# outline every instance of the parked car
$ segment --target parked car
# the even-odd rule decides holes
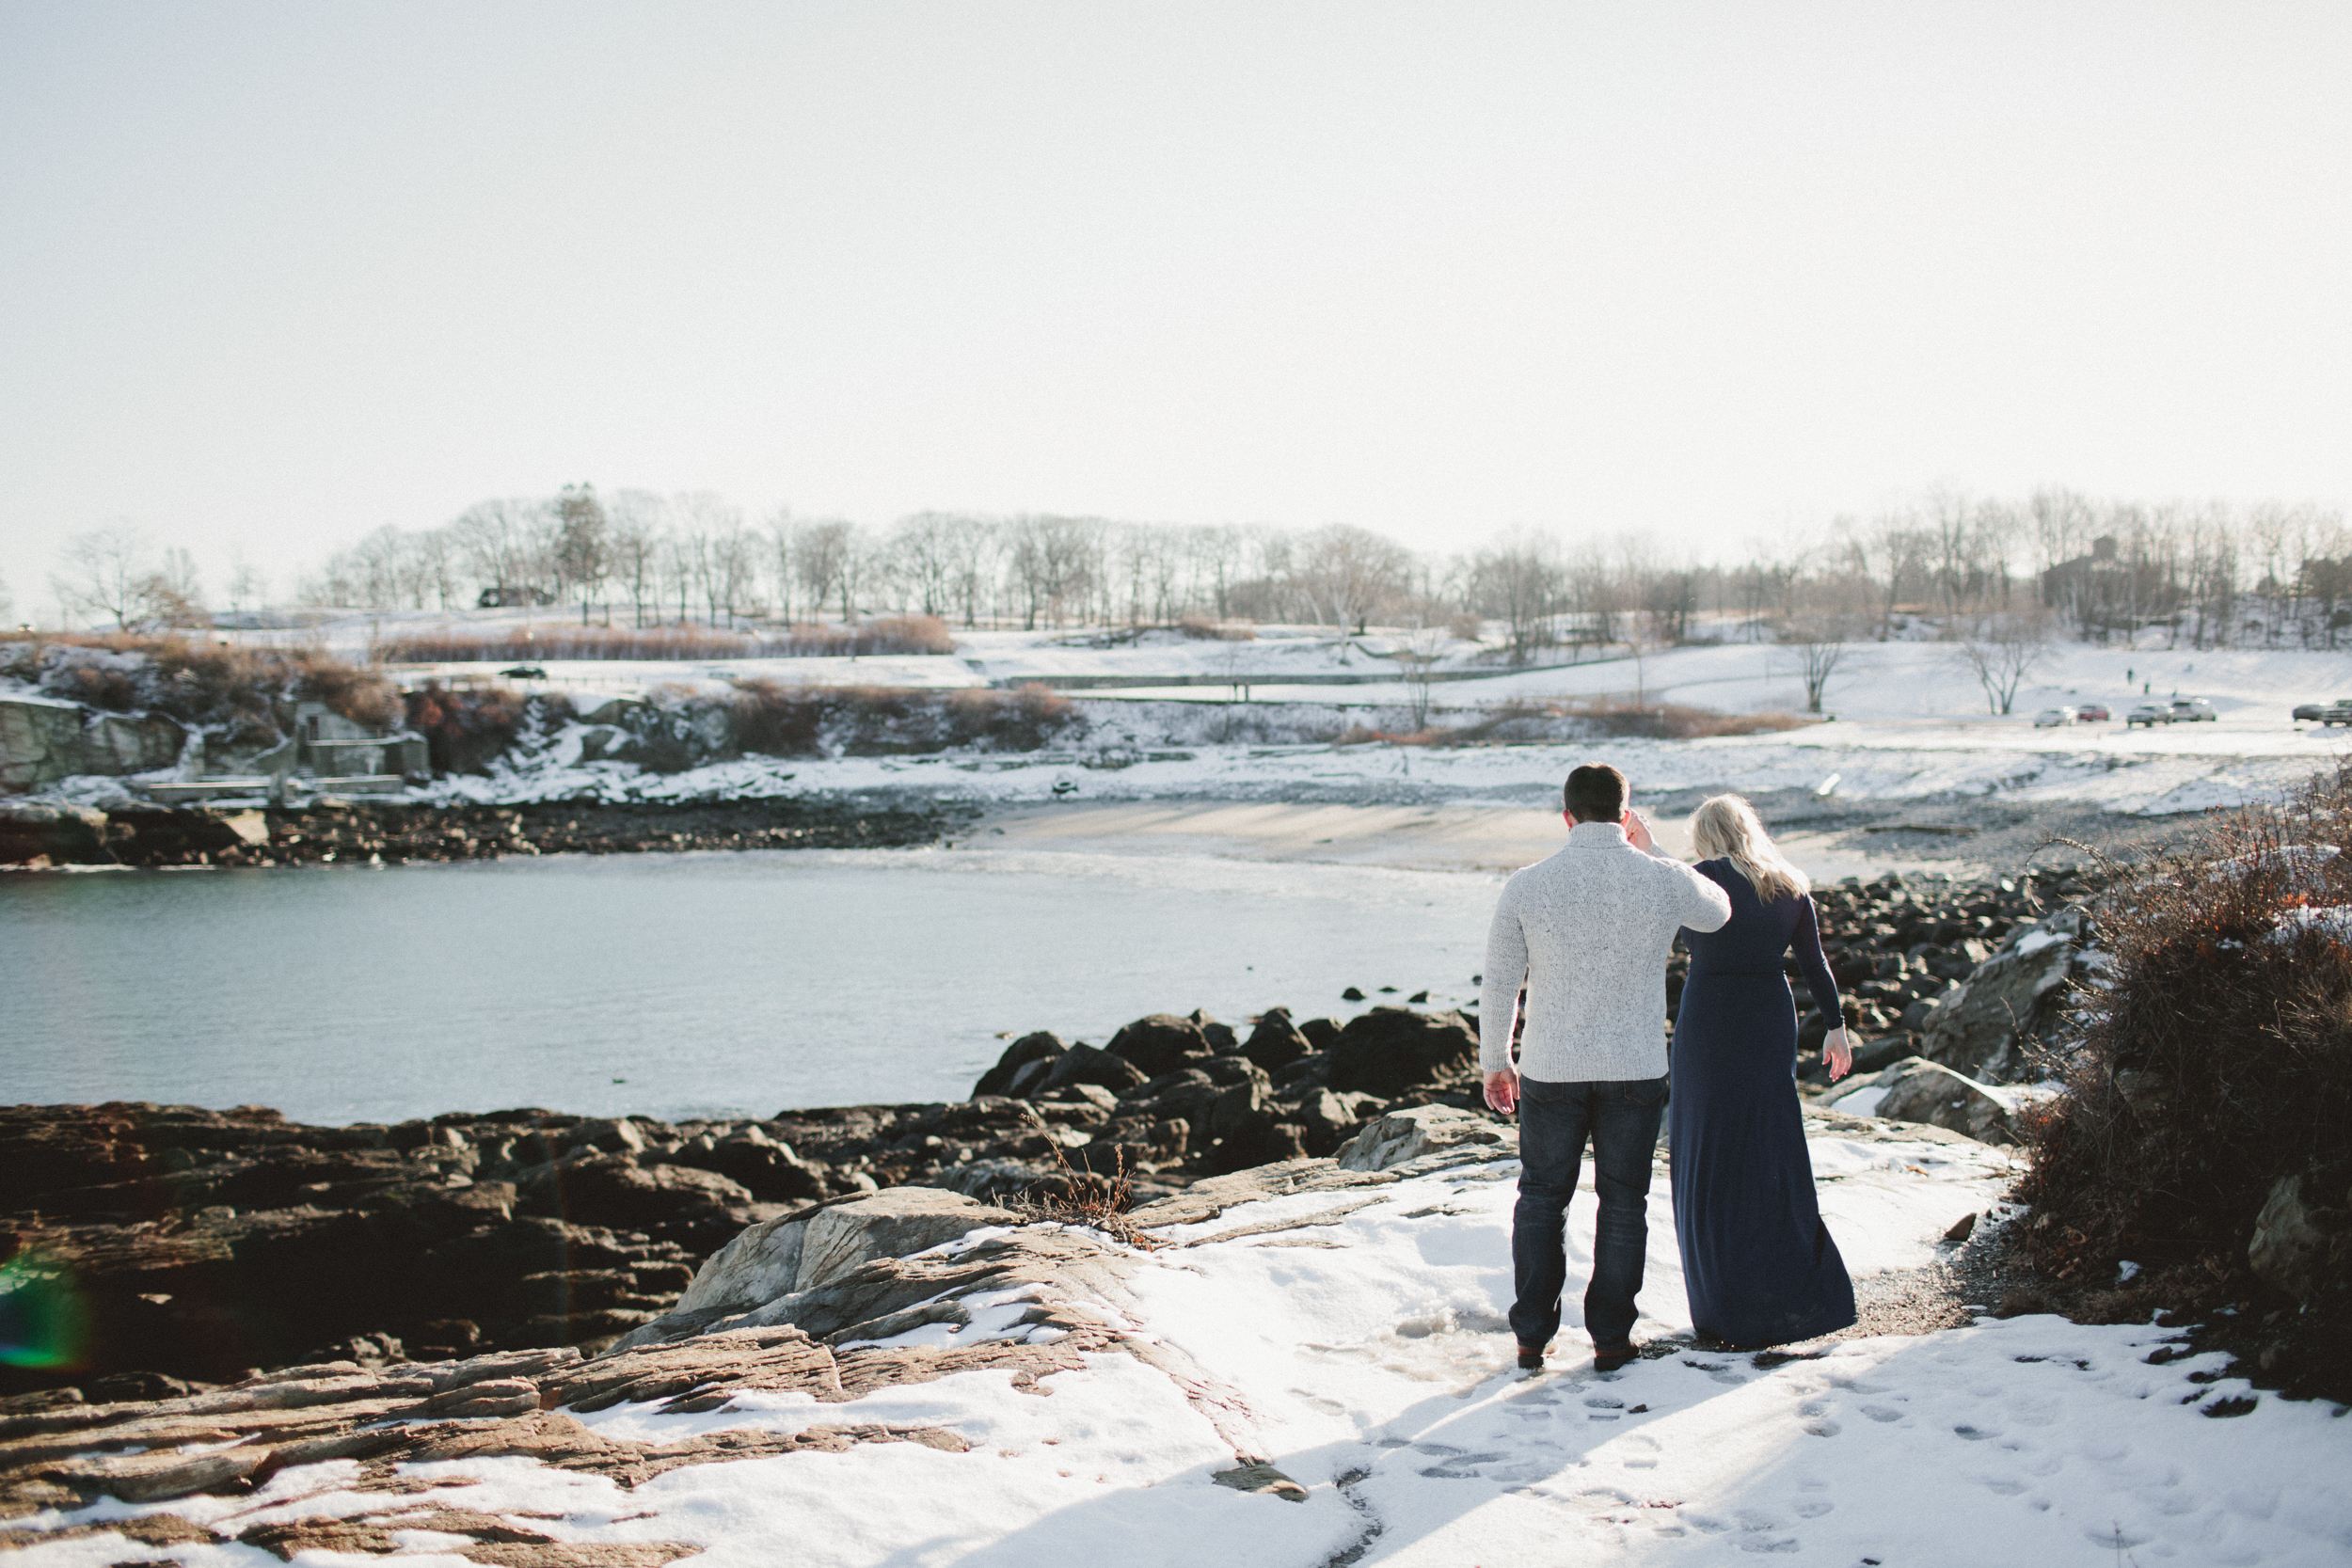
[[[2352,699],[2338,699],[2320,710],[2318,717],[2324,727],[2331,727],[2337,724],[2352,725]]]
[[[2054,707],[2042,710],[2037,714],[2033,721],[2035,727],[2054,727],[2073,725],[2077,722],[2077,711],[2071,707]]]
[[[2169,705],[2173,721],[2217,721],[2217,716],[2208,700],[2201,698],[2175,698]]]
[[[546,671],[542,667],[531,664],[520,664],[499,671],[501,677],[511,679],[547,680]]]
[[[2317,721],[2322,720],[2325,713],[2330,705],[2316,703],[2311,703],[2296,705],[2293,708],[2291,716],[2295,721]]]
[[[2111,714],[2107,707],[2100,704],[2078,705],[2075,709],[2078,721],[2082,722],[2106,722],[2111,721]]]
[[[2173,721],[2174,715],[2169,706],[2155,704],[2144,704],[2131,710],[2125,721],[2127,729],[2134,725],[2145,725],[2151,728],[2159,723],[2169,724]]]

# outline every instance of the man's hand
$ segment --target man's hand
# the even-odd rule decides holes
[[[1851,1071],[1852,1062],[1851,1040],[1847,1030],[1842,1025],[1830,1031],[1824,1039],[1822,1050],[1825,1060],[1830,1064],[1830,1079],[1834,1082]]]
[[[1502,1071],[1487,1073],[1485,1077],[1485,1099],[1489,1107],[1502,1115],[1512,1115],[1516,1107],[1518,1091],[1518,1075],[1515,1070],[1507,1069]]]
[[[1632,847],[1646,853],[1654,848],[1654,841],[1645,817],[1638,811],[1628,806],[1619,820]]]

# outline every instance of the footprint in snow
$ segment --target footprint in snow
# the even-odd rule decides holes
[[[1860,1413],[1874,1422],[1890,1423],[1904,1419],[1904,1413],[1883,1405],[1870,1404],[1860,1407]]]

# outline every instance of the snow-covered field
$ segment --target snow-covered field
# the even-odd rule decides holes
[[[1394,713],[1411,695],[1401,684],[1351,687],[1251,687],[1247,705],[1223,687],[1145,687],[1089,690],[1089,739],[1071,752],[779,761],[753,758],[659,777],[618,765],[576,766],[562,741],[529,767],[437,785],[442,797],[510,800],[574,795],[658,800],[893,787],[985,802],[1174,798],[1424,800],[1518,805],[1554,789],[1569,766],[1597,756],[1617,763],[1648,793],[1685,788],[1824,789],[1853,800],[1988,795],[2023,802],[2068,800],[2145,815],[2194,811],[2269,797],[2352,751],[2352,731],[2293,721],[2291,707],[2352,687],[2352,657],[2316,653],[2141,653],[2080,646],[2055,647],[2010,718],[1987,715],[1982,692],[1945,643],[1894,642],[1851,646],[1828,689],[1835,721],[1755,736],[1450,748],[1217,743],[1218,724],[1168,705],[1214,703],[1236,723],[1335,727],[1359,708]],[[1771,645],[1681,648],[1648,657],[1454,682],[1435,687],[1433,724],[1473,722],[1500,704],[1634,696],[1734,712],[1802,709],[1792,653]],[[1168,673],[1221,649],[1256,647],[1174,640],[1148,650],[1041,645],[1037,634],[977,633],[966,660],[894,661],[940,665],[923,684],[948,685],[951,664],[977,681],[1052,657],[1063,673],[1109,673],[1132,656]],[[2127,729],[2122,721],[2140,684],[2211,699],[2217,721]],[[2037,709],[2096,701],[2109,706],[2112,722],[2035,728]],[[771,665],[877,665],[884,660],[773,660]],[[839,673],[811,668],[796,673],[821,681]]]
[[[1229,1210],[1139,1259],[1123,1328],[1179,1349],[1225,1387],[1188,1390],[1131,1355],[1106,1352],[1025,1392],[1003,1371],[974,1371],[822,1405],[799,1393],[739,1394],[735,1408],[689,1416],[622,1404],[583,1418],[612,1435],[665,1442],[731,1426],[786,1430],[842,1421],[947,1426],[972,1445],[963,1454],[899,1442],[680,1468],[632,1490],[514,1458],[409,1466],[419,1479],[468,1483],[404,1500],[517,1516],[567,1542],[690,1542],[714,1568],[1207,1563],[1319,1568],[1359,1547],[1364,1564],[1724,1563],[1765,1552],[1829,1564],[2341,1564],[2352,1551],[2352,1424],[2337,1407],[2260,1396],[2208,1354],[2150,1360],[2177,1337],[2152,1326],[2080,1326],[2044,1315],[1836,1342],[1796,1360],[1681,1350],[1599,1375],[1573,1326],[1563,1330],[1549,1370],[1529,1378],[1511,1367],[1507,1241],[1514,1164],[1456,1164],[1380,1188],[1300,1193]],[[1857,1275],[1925,1264],[1953,1219],[1992,1206],[2009,1176],[2006,1154],[1979,1146],[1910,1139],[1892,1124],[1815,1123],[1813,1147],[1826,1219]],[[189,1498],[171,1509],[243,1527],[273,1518],[369,1512],[383,1498],[333,1490],[341,1461],[283,1472],[257,1498]],[[1688,1330],[1662,1169],[1654,1191],[1642,1338]],[[29,1549],[25,1568],[88,1568],[165,1554],[103,1535]],[[1307,1489],[1303,1502],[1215,1485],[1239,1444]],[[189,1568],[265,1560],[249,1547],[173,1545],[167,1554]],[[1572,1279],[1592,1231],[1589,1192],[1570,1211]],[[402,1560],[456,1567],[464,1560],[420,1535]],[[108,1502],[45,1525],[147,1512]],[[989,1325],[985,1308],[964,1338],[1053,1332]],[[340,1568],[343,1556],[311,1552],[298,1561]],[[901,1338],[946,1343],[937,1323]]]

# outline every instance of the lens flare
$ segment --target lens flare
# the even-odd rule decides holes
[[[0,1365],[35,1369],[69,1369],[82,1364],[88,1325],[85,1304],[65,1263],[30,1250],[0,1264]]]

